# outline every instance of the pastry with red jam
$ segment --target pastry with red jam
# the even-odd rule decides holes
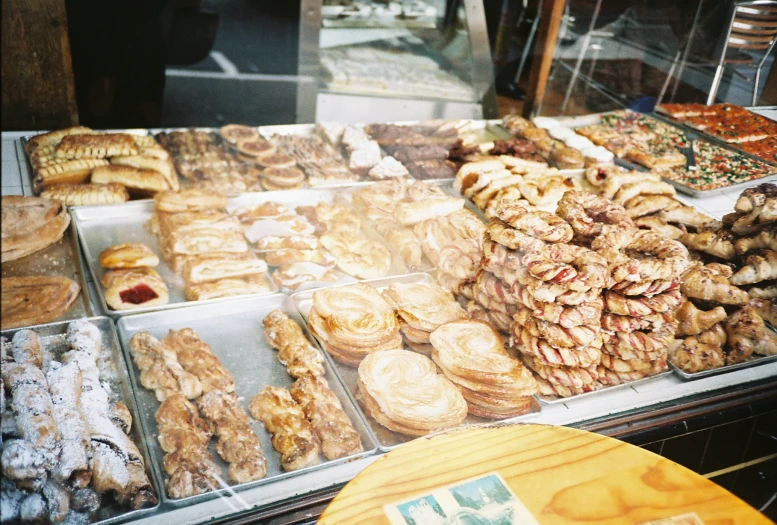
[[[149,267],[129,268],[115,269],[108,272],[103,276],[102,282],[106,289],[105,294],[105,301],[112,310],[125,310],[165,305],[169,302],[169,292],[166,284],[155,270]]]

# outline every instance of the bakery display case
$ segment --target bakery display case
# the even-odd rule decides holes
[[[410,1],[360,0],[355,1],[307,0],[301,3],[299,74],[315,81],[298,83],[298,122],[340,121],[354,123],[370,120],[375,121],[439,118],[495,118],[497,109],[494,82],[482,3],[472,0],[414,0]]]
[[[465,426],[511,425],[526,422],[583,428],[635,443],[698,472],[740,495],[726,473],[770,462],[777,396],[777,341],[774,290],[777,274],[775,249],[773,121],[767,108],[709,113],[703,131],[680,107],[666,106],[665,115],[618,112],[567,119],[465,119],[247,127],[103,131],[77,127],[48,134],[3,133],[3,509],[3,523],[69,516],[95,523],[313,523],[346,483],[388,452],[431,432]],[[36,442],[41,421],[30,423],[24,399],[29,386],[7,370],[31,373],[43,411],[61,431],[57,378],[81,365],[81,405],[62,407],[82,416],[84,399],[97,411],[85,419],[100,428],[79,438],[64,431],[48,441],[40,465],[24,470],[6,460]],[[722,151],[719,158],[738,162],[736,173],[695,153],[707,187],[692,191],[675,179],[693,176],[685,152],[689,141]],[[767,138],[761,147],[715,138],[713,122],[733,119],[737,113]],[[94,466],[62,473],[64,442],[101,453]],[[355,22],[345,9],[321,27],[349,29]],[[416,28],[425,29],[434,16],[414,3]],[[763,491],[751,489],[753,506],[764,505]],[[121,198],[102,203],[108,186]],[[54,283],[12,281],[43,276]],[[8,310],[16,315],[14,325],[5,325]],[[732,453],[718,455],[720,442]]]

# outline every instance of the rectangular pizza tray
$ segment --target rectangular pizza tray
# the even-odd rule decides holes
[[[110,385],[111,391],[110,402],[121,401],[126,405],[132,416],[132,424],[129,436],[143,455],[147,474],[161,503],[161,484],[156,480],[151,467],[151,458],[145,437],[140,426],[141,417],[133,392],[129,376],[128,367],[119,343],[113,322],[109,317],[90,317],[85,320],[98,327],[102,336],[103,349],[111,359],[97,359],[101,383]],[[27,327],[37,333],[44,349],[44,369],[52,357],[58,359],[67,351],[66,334],[70,321],[62,321]],[[156,512],[160,505],[138,510],[129,510],[114,503],[110,497],[103,495],[102,502],[112,502],[100,508],[94,517],[93,525],[107,525],[120,521],[135,520]],[[14,334],[21,329],[2,330],[2,336],[11,341]]]
[[[290,297],[280,294],[270,296],[237,298],[217,305],[210,304],[124,317],[117,324],[120,341],[129,366],[129,375],[141,414],[141,424],[150,452],[150,460],[158,486],[164,487],[165,475],[162,464],[165,453],[158,444],[155,414],[160,405],[153,391],[144,388],[139,381],[139,372],[132,358],[129,341],[136,332],[148,331],[161,341],[171,329],[192,328],[210,345],[214,353],[234,376],[239,403],[247,411],[253,397],[266,386],[290,387],[294,381],[278,358],[277,353],[266,341],[262,321],[267,314],[279,308],[299,323],[307,337],[312,340]],[[211,492],[179,499],[170,499],[166,493],[161,496],[166,505],[181,507],[220,497],[225,499],[225,505],[231,497],[240,502],[239,491],[267,485],[279,480],[294,477],[302,488],[315,476],[318,481],[326,468],[373,454],[376,450],[375,443],[364,421],[340,382],[330,362],[325,360],[326,379],[361,437],[363,452],[329,462],[321,456],[322,463],[292,472],[284,472],[281,467],[280,456],[272,447],[271,437],[261,422],[251,419],[251,426],[261,441],[268,465],[267,476],[261,480],[230,486],[225,476],[227,464],[215,453],[215,438],[210,446],[211,454],[224,473],[224,479],[220,488]]]
[[[392,431],[386,428],[369,416],[366,410],[360,402],[357,390],[358,372],[357,368],[346,365],[335,360],[326,352],[325,353],[332,363],[335,373],[346,388],[349,397],[367,423],[379,449],[383,451],[389,451],[416,438],[415,436],[411,436]],[[365,282],[381,291],[395,283],[407,284],[425,282],[435,282],[430,275],[423,273],[417,273],[400,277],[383,279]],[[313,291],[298,292],[291,296],[298,310],[306,321],[312,305]],[[501,420],[500,423],[510,423],[528,420],[537,416],[540,410],[540,405],[533,400],[530,411],[526,414],[509,419]],[[494,422],[491,420],[468,414],[462,425],[466,426]]]

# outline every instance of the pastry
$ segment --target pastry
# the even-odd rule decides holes
[[[206,393],[213,390],[218,390],[228,393],[235,391],[235,382],[234,378],[221,361],[213,352],[210,346],[191,328],[186,328],[179,330],[171,330],[161,343],[175,352],[178,361],[187,372],[197,377],[202,387],[202,392]]]
[[[30,154],[39,149],[49,147],[55,147],[65,136],[73,134],[80,134],[99,133],[87,127],[81,126],[75,126],[77,127],[72,127],[36,135],[30,138],[25,144],[25,151]]]
[[[264,257],[268,264],[276,266],[280,266],[297,263],[309,262],[326,266],[331,267],[335,265],[336,259],[325,250],[317,249],[312,250],[287,248],[288,249],[281,249],[265,252]]]
[[[180,255],[198,255],[210,252],[239,253],[244,253],[248,251],[248,245],[242,234],[231,229],[227,230],[207,226],[200,228],[173,232],[163,241],[163,252]]]
[[[293,167],[268,167],[262,171],[263,177],[270,183],[277,186],[295,187],[303,183],[305,179],[305,174],[297,168]]]
[[[286,288],[292,290],[296,290],[305,283],[314,282],[335,282],[340,279],[339,275],[330,268],[313,263],[295,263],[277,268],[272,275],[273,281],[281,288]]]
[[[148,267],[115,269],[108,272],[103,276],[102,281],[105,291],[105,300],[109,307],[115,310],[123,310],[164,305],[168,303],[169,297],[167,286],[156,271]]]
[[[186,290],[186,300],[191,301],[206,300],[240,295],[257,294],[264,294],[274,291],[269,282],[263,274],[256,274],[238,278],[227,278],[205,283],[187,285]]]
[[[732,271],[729,267],[718,264],[709,264],[704,266],[694,266],[684,275],[681,290],[683,294],[690,298],[708,301],[719,304],[728,305],[742,305],[747,304],[749,297],[746,292],[732,285],[729,279],[732,275]]]
[[[299,324],[291,318],[283,310],[273,310],[263,320],[265,335],[268,344],[278,351],[278,359],[287,369],[290,375],[295,378],[300,378],[307,374],[318,376],[324,376],[324,357],[320,350],[313,346],[304,334]]]
[[[247,156],[253,160],[258,157],[263,157],[276,153],[276,148],[272,143],[266,140],[258,138],[242,138],[236,142],[235,146],[239,152]]]
[[[169,159],[159,159],[141,155],[133,156],[120,156],[111,158],[111,165],[119,165],[132,167],[143,170],[152,170],[161,174],[170,190],[175,191],[180,191],[180,186],[177,174],[174,167]]]
[[[117,183],[99,184],[83,183],[85,184],[57,184],[41,192],[41,197],[59,201],[68,206],[101,205],[121,203],[126,202],[129,198],[129,194],[126,188],[122,185]]]
[[[159,193],[155,197],[155,210],[163,212],[176,212],[195,211],[223,209],[227,207],[227,200],[226,196],[216,193],[194,189],[188,189],[177,192],[169,191]]]
[[[154,390],[157,400],[161,402],[179,393],[188,399],[194,399],[202,395],[202,385],[197,376],[186,371],[178,361],[175,350],[158,340],[148,332],[139,332],[134,334],[130,340],[131,353],[135,363],[140,371],[140,383],[146,388]]]
[[[413,329],[430,332],[444,324],[466,318],[466,314],[450,293],[434,283],[423,283],[397,284],[392,284],[385,290],[384,295],[390,303],[394,305],[398,316]],[[428,342],[428,333],[426,341],[417,342]]]
[[[400,223],[404,225],[412,225],[433,218],[446,216],[463,208],[464,204],[463,198],[449,197],[439,196],[441,197],[433,197],[422,201],[404,202],[397,205],[394,211],[394,218]]]
[[[406,167],[392,156],[386,156],[368,171],[369,178],[373,180],[381,180],[399,177],[404,177],[410,174],[409,173]]]
[[[124,155],[134,155],[138,153],[137,147],[131,135],[120,133],[104,133],[90,134],[71,134],[63,136],[56,148],[56,157],[67,159],[96,158],[103,158]]]
[[[264,276],[267,271],[267,264],[262,260],[246,254],[246,256],[230,257],[220,257],[216,256],[196,257],[187,261],[182,272],[187,285],[196,284],[234,278],[245,278],[260,275]]]
[[[709,329],[726,318],[727,314],[724,308],[720,306],[708,311],[699,310],[691,301],[685,301],[676,312],[676,317],[679,323],[676,335],[681,336],[697,335]]]
[[[261,251],[267,251],[288,249],[303,250],[314,250],[318,248],[319,244],[317,238],[313,236],[301,236],[296,236],[283,237],[273,236],[266,236],[259,239],[256,243],[257,249]]]
[[[754,353],[767,356],[777,355],[777,338],[772,331],[766,328],[763,320],[751,306],[745,306],[725,319],[723,325],[727,334],[726,353],[726,365],[742,362],[750,358]]]
[[[153,267],[159,265],[159,258],[147,245],[138,243],[112,245],[99,254],[99,260],[101,267],[111,269],[122,268]]]
[[[1,201],[2,217],[2,236],[0,240],[0,249],[2,253],[2,262],[12,261],[24,257],[40,250],[60,240],[71,221],[64,205],[59,202],[41,198],[16,196],[3,196]]]
[[[263,178],[261,181],[261,185],[264,190],[269,191],[280,191],[287,190],[298,189],[303,187],[303,182],[295,183],[292,184],[280,183],[275,182],[267,178]]]
[[[277,168],[290,168],[296,166],[296,160],[290,155],[283,153],[272,153],[274,154],[264,155],[257,158],[256,162],[262,166],[268,168],[272,167]]]
[[[242,140],[255,140],[260,138],[259,131],[254,127],[238,124],[229,124],[221,127],[219,131],[222,137],[228,141],[236,143]]]
[[[127,188],[131,193],[143,196],[149,196],[168,189],[168,185],[165,179],[159,172],[152,170],[141,169],[128,166],[115,165],[97,167],[92,172],[90,181],[94,184],[100,184],[117,183]]]
[[[69,278],[58,276],[49,277],[37,276],[26,277],[3,277],[0,281],[2,289],[2,304],[0,308],[2,330],[51,322],[66,312],[72,305],[80,293],[80,286]]]
[[[757,251],[747,255],[745,259],[745,265],[740,268],[737,272],[730,277],[731,284],[737,285],[757,283],[763,281],[777,278],[777,252],[767,249]]]
[[[280,203],[269,201],[252,208],[235,210],[235,216],[243,223],[252,223],[258,220],[278,217],[289,214],[289,210],[288,207]]]
[[[109,161],[104,159],[76,159],[54,164],[41,168],[35,172],[34,184],[36,193],[44,190],[56,184],[70,183],[77,184],[86,182],[92,172],[96,167],[110,165]]]
[[[362,234],[346,233],[326,233],[319,238],[321,245],[325,248],[335,257],[337,267],[347,274],[362,279],[378,278],[387,275],[391,269],[392,259],[391,253],[383,244],[369,239]]]

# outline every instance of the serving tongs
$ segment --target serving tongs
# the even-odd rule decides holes
[[[694,150],[693,148],[694,140],[690,139],[687,148],[679,148],[679,151],[685,155],[687,162],[687,166],[688,171],[696,171],[697,167]]]

